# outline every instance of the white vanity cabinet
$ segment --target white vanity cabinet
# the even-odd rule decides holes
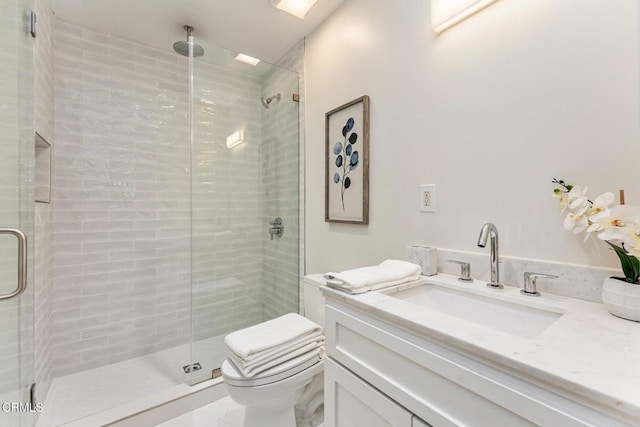
[[[413,418],[411,413],[340,365],[329,358],[325,363],[325,427],[357,426],[376,427],[411,427]]]
[[[412,427],[431,427],[426,423],[421,420],[415,416],[413,416],[413,420]]]
[[[327,427],[428,426],[564,426],[630,426],[611,414],[598,409],[590,402],[581,402],[564,394],[522,378],[486,361],[480,361],[468,353],[439,343],[425,336],[396,326],[393,322],[369,315],[341,301],[327,298],[325,332],[328,359],[325,366],[325,409]]]

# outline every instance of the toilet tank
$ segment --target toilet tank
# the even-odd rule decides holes
[[[323,276],[318,274],[319,275],[308,275],[303,278],[303,296],[305,317],[323,327],[325,326],[325,318],[324,311],[325,299],[320,289],[325,283],[324,282]]]

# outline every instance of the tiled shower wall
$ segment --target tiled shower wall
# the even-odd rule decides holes
[[[262,109],[262,120],[263,142],[261,167],[262,173],[262,212],[263,224],[268,224],[277,217],[282,217],[285,231],[282,237],[271,240],[267,233],[262,233],[262,251],[264,259],[262,279],[264,292],[263,308],[265,319],[279,316],[286,313],[298,311],[299,301],[300,246],[302,243],[300,221],[302,221],[300,206],[300,177],[297,171],[301,170],[300,155],[303,151],[299,119],[302,115],[301,103],[293,101],[293,95],[302,95],[303,84],[301,80],[304,48],[303,40],[288,52],[278,64],[284,68],[274,68],[263,76],[262,85],[262,96],[268,97],[280,93],[283,100],[271,104],[269,109]]]
[[[261,236],[266,230],[260,219],[260,207],[261,77],[231,71],[202,61],[196,63],[196,125],[193,179],[193,243],[190,239],[189,134],[186,60],[170,51],[158,49],[57,19],[55,69],[56,145],[54,164],[54,246],[52,334],[54,376],[58,376],[104,365],[187,342],[190,336],[190,250],[193,246],[193,285],[194,339],[201,339],[262,321]],[[246,143],[230,151],[225,145],[227,136],[242,127],[246,132]]]
[[[37,401],[43,402],[51,382],[52,365],[51,352],[51,315],[52,283],[51,274],[53,253],[52,204],[35,203],[34,276],[35,301],[34,338],[34,363]],[[50,143],[54,144],[54,101],[53,92],[54,76],[53,71],[54,63],[54,16],[49,0],[35,0],[38,25],[38,36],[35,40],[34,55],[34,120],[35,130]]]
[[[194,151],[194,167],[192,193],[193,217],[192,251],[193,255],[193,332],[195,340],[221,335],[262,321],[262,302],[263,290],[260,282],[262,266],[260,239],[265,230],[260,220],[261,102],[261,84],[260,77],[197,60],[195,68],[196,128]],[[232,149],[226,148],[226,137],[239,130],[244,130],[246,142]],[[196,359],[207,358],[207,354],[195,354]]]
[[[116,362],[187,342],[189,338],[190,275],[189,254],[190,220],[187,64],[171,51],[162,51],[109,34],[85,28],[63,20],[56,20],[55,101],[56,117],[54,163],[54,246],[52,332],[54,377]]]

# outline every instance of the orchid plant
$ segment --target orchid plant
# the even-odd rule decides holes
[[[640,207],[624,205],[614,205],[614,194],[610,192],[605,193],[592,200],[586,196],[587,188],[583,188],[569,184],[554,178],[552,182],[556,185],[554,196],[563,208],[563,212],[567,212],[563,224],[565,229],[577,234],[586,232],[585,240],[595,234],[601,240],[605,241],[616,253],[620,260],[621,266],[625,276],[624,280],[630,284],[640,285]]]

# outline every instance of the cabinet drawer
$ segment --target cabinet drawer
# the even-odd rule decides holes
[[[533,425],[552,426],[624,426],[619,421],[544,389],[497,370],[426,339],[417,337],[355,310],[331,301],[326,308],[326,324],[327,354],[422,419],[435,426],[490,425],[527,426]]]
[[[409,412],[332,360],[328,359],[325,363],[325,427],[411,427],[413,415]]]

